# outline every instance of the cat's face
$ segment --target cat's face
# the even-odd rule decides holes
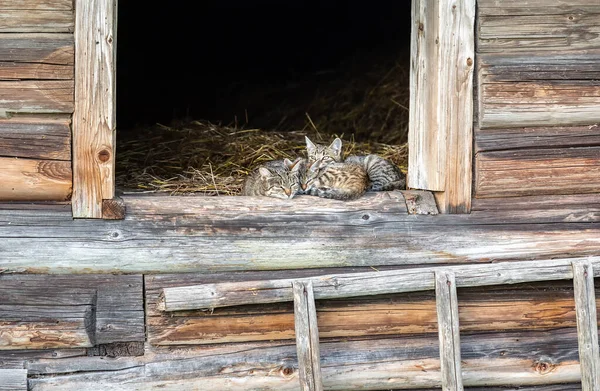
[[[265,196],[283,199],[292,199],[300,190],[300,174],[303,167],[301,163],[302,159],[298,158],[293,162],[288,159],[284,159],[284,167],[271,168],[262,167],[258,170],[262,178],[266,183],[267,189],[265,193]]]
[[[300,183],[301,191],[305,193],[309,191],[312,188],[317,186],[317,180],[320,166],[321,162],[319,160],[314,162],[307,162],[304,168],[300,174]]]
[[[305,136],[307,150],[308,160],[310,162],[319,162],[319,167],[323,167],[328,164],[334,162],[342,162],[342,139],[337,138],[328,146],[318,144],[314,144],[309,138]]]

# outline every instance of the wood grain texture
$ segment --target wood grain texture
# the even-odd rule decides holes
[[[70,162],[66,161],[10,158],[0,157],[0,166],[3,168],[0,171],[0,201],[64,201],[70,198],[72,189],[71,166]]]
[[[4,369],[0,368],[0,391],[28,391],[27,380],[27,369]]]
[[[292,202],[244,197],[216,197],[129,195],[123,196],[128,213],[124,220],[90,221],[72,218],[69,213],[48,211],[42,215],[11,209],[0,212],[0,269],[33,273],[89,273],[112,272],[141,273],[200,272],[208,274],[222,271],[267,270],[361,266],[365,267],[439,265],[575,257],[597,254],[600,249],[600,229],[589,223],[595,216],[587,217],[588,208],[572,209],[567,213],[563,208],[555,212],[522,209],[518,214],[492,212],[477,215],[408,215],[403,198],[394,198],[389,194],[371,194],[355,202],[327,201],[308,196],[300,196]]]
[[[226,273],[210,275],[198,274],[184,274],[145,276],[147,310],[148,340],[153,346],[171,346],[251,341],[289,340],[294,338],[294,321],[291,303],[251,305],[236,307],[215,308],[211,311],[182,311],[165,313],[156,309],[159,293],[162,288],[205,283],[287,277],[307,278],[309,270],[298,271]],[[530,283],[522,285],[461,288],[459,295],[459,315],[461,332],[486,332],[504,330],[549,329],[553,328],[576,327],[572,285],[570,281],[555,281],[544,283]],[[324,338],[336,338],[437,333],[436,304],[433,291],[417,293],[410,293],[373,297],[365,296],[353,299],[321,300],[317,302],[319,333]],[[317,274],[327,274],[327,270],[311,272]]]
[[[123,199],[119,197],[116,197],[112,199],[107,199],[103,200],[102,207],[102,219],[120,220],[124,219],[126,211],[126,207]]]
[[[582,147],[580,148],[542,149],[527,149],[503,151],[494,151],[478,153],[475,158],[476,162],[475,195],[477,198],[522,196],[548,194],[575,194],[600,192],[600,147]]]
[[[591,12],[598,10],[598,3],[594,0],[558,0],[550,2],[546,0],[529,0],[525,3],[519,0],[504,0],[500,1],[494,0],[478,0],[478,10],[481,16],[498,15],[531,15],[580,13]]]
[[[579,355],[582,377],[582,386],[583,390],[590,391],[600,389],[600,351],[598,343],[598,323],[594,285],[594,276],[593,266],[588,262],[577,261],[573,262],[574,288],[577,320],[578,338]]]
[[[319,339],[319,333],[317,323],[317,315],[311,280],[305,282],[301,281],[294,281],[292,285],[294,304],[294,318],[300,387],[302,391],[323,391],[320,360]]]
[[[10,33],[0,33],[0,80],[39,79],[72,80],[74,76],[74,43],[73,34],[54,34],[32,33],[28,34]]]
[[[57,81],[25,80],[23,81],[0,81],[0,114],[13,113],[72,113],[74,104],[73,99],[73,81]]]
[[[35,9],[31,10],[5,9],[4,7],[0,9],[0,32],[5,33],[38,33],[42,32],[47,33],[72,33],[74,29],[74,20],[72,11],[62,10],[45,10]]]
[[[438,209],[432,192],[416,191],[406,190],[408,191],[401,191],[404,197],[407,205],[407,212],[411,214],[438,215]]]
[[[134,341],[145,341],[141,276],[130,275],[126,276],[96,275],[76,276],[12,275],[0,275],[0,350],[91,347],[100,344]]]
[[[51,160],[71,160],[71,138],[70,117],[62,117],[49,119],[32,116],[23,117],[19,116],[8,119],[0,119],[0,156],[18,157],[27,158]]]
[[[30,389],[34,391],[51,390],[69,391],[80,390],[175,390],[196,388],[209,390],[300,390],[297,369],[296,348],[294,342],[254,345],[248,344],[213,347],[159,351],[140,357],[112,360],[87,359],[33,360],[28,365]],[[464,384],[468,386],[518,386],[551,385],[581,381],[577,360],[577,337],[575,328],[548,332],[494,333],[483,335],[467,335],[462,339]],[[441,387],[437,340],[437,335],[354,341],[334,341],[321,343],[323,383],[325,389],[342,390],[358,389],[367,390],[428,388]]]
[[[440,357],[440,365],[442,380],[442,389],[450,391],[463,391],[461,363],[461,355],[459,321],[458,304],[455,279],[454,273],[444,271],[434,272],[435,280],[436,303],[439,335]]]
[[[600,124],[596,125],[595,124],[588,126],[562,127],[522,128],[476,129],[475,134],[475,153],[486,151],[543,148],[558,148],[571,147],[594,146],[600,145]]]
[[[114,179],[116,112],[116,32],[117,0],[76,0],[75,60],[75,100],[76,104],[73,120],[73,216],[77,218],[102,218],[102,200],[114,198]]]

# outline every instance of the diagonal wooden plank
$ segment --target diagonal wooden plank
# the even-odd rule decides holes
[[[436,302],[438,322],[442,384],[443,391],[463,391],[461,364],[461,357],[459,327],[458,308],[455,276],[453,272],[449,271],[435,271]]]
[[[294,310],[295,322],[296,342],[301,390],[306,391],[323,391],[320,362],[319,338],[312,281],[294,281],[292,284],[294,300]]]
[[[600,390],[600,354],[598,342],[597,316],[594,285],[593,265],[588,261],[575,261],[572,263],[573,271],[574,289],[578,335],[579,356],[580,362],[582,382],[582,389],[585,391]]]

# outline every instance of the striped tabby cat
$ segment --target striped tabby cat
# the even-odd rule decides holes
[[[245,196],[264,196],[285,199],[292,199],[300,190],[300,175],[305,169],[304,159],[298,158],[293,162],[287,159],[270,161],[255,169],[245,181],[241,194]]]
[[[328,146],[313,143],[305,136],[307,145],[308,161],[312,162],[316,161],[320,161],[320,168],[332,162],[341,162],[358,164],[363,166],[367,172],[369,179],[368,191],[382,191],[398,189],[404,189],[406,185],[406,180],[405,176],[394,163],[375,154],[363,155],[353,155],[343,160],[342,155],[342,143],[341,139],[337,138]]]
[[[331,163],[321,166],[322,161],[317,161],[307,165],[306,169],[300,177],[301,187],[305,194],[313,195],[323,198],[327,198],[339,200],[350,200],[358,198],[365,193],[368,183],[368,178],[365,169],[360,164],[344,163]]]

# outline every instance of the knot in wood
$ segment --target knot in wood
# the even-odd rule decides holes
[[[369,220],[370,218],[371,217],[367,214],[364,214],[362,217],[363,220]]]
[[[423,31],[424,29],[424,25],[421,21],[418,26],[419,31]]]
[[[548,374],[554,370],[555,365],[549,362],[543,361],[538,361],[537,363],[536,361],[534,368],[536,372],[542,375]]]
[[[467,65],[467,66],[471,66],[473,65],[473,61],[472,58],[469,57],[469,59],[468,57],[466,61]]]
[[[291,367],[287,366],[281,368],[281,372],[284,377],[289,377],[293,375],[294,371],[295,370]]]
[[[104,163],[108,161],[109,160],[111,155],[109,151],[105,149],[102,149],[98,154],[98,160]]]

